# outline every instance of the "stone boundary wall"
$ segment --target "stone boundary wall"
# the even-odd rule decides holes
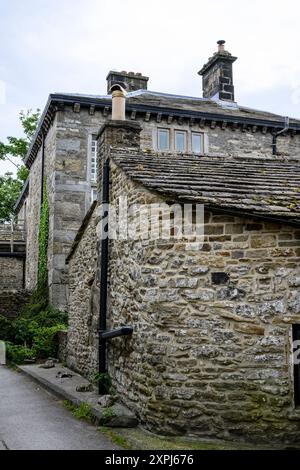
[[[0,289],[0,315],[2,315],[9,319],[13,319],[17,317],[20,313],[24,306],[29,300],[31,293],[26,290],[9,290],[5,289],[5,290]],[[1,336],[1,331],[0,334]]]
[[[0,256],[0,290],[9,289],[23,289],[23,265],[25,262],[25,258],[15,257],[8,257]]]

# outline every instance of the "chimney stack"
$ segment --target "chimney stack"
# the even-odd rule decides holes
[[[203,97],[206,98],[234,102],[234,94],[233,77],[232,64],[236,61],[237,57],[232,56],[229,52],[225,50],[225,40],[220,40],[217,42],[218,46],[218,50],[207,62],[198,73],[203,77]]]
[[[144,89],[147,90],[147,83],[149,79],[148,77],[144,76],[140,73],[128,72],[124,71],[118,72],[114,71],[110,71],[107,77],[107,91],[110,95],[112,86],[116,83],[123,83],[126,90],[128,92]]]

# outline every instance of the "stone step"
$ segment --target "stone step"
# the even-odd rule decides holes
[[[122,403],[116,402],[112,405],[108,407],[102,406],[98,403],[100,397],[97,392],[96,387],[92,386],[90,382],[75,372],[65,367],[62,364],[58,363],[53,367],[45,369],[36,364],[32,365],[24,365],[18,366],[18,369],[27,375],[56,396],[61,399],[70,401],[73,405],[78,406],[82,403],[88,403],[90,406],[90,411],[94,418],[96,423],[110,427],[134,427],[138,425],[138,421],[134,414],[126,407]],[[78,388],[83,389],[92,389],[92,391],[82,392],[77,391]]]

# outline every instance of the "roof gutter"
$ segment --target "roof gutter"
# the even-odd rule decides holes
[[[15,213],[18,211],[19,207],[23,201],[23,200],[25,197],[29,188],[29,178],[27,178],[24,184],[21,192],[14,206],[14,211]]]
[[[126,110],[131,112],[134,111],[142,113],[149,113],[165,115],[172,115],[188,119],[191,118],[210,121],[223,122],[234,124],[248,125],[261,127],[265,127],[286,132],[287,129],[282,130],[282,121],[278,121],[247,117],[242,117],[216,113],[212,113],[190,110],[190,111],[174,108],[170,108],[155,106],[151,106],[136,103],[132,104],[128,100],[126,104]],[[72,96],[68,96],[61,94],[50,94],[46,105],[33,138],[25,159],[25,164],[29,169],[42,143],[42,130],[46,136],[55,112],[57,111],[56,105],[80,103],[80,105],[88,107],[93,106],[96,108],[106,108],[111,109],[111,97],[102,97],[96,98],[92,97]],[[294,123],[289,123],[289,130],[300,131],[300,124]]]

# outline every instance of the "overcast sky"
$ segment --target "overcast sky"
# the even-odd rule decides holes
[[[216,49],[216,40],[226,39],[226,49],[239,58],[234,65],[235,97],[239,104],[300,118],[300,29],[299,25],[300,9],[300,0],[216,0],[212,1],[190,0],[0,0],[0,140],[4,141],[7,135],[21,135],[18,116],[21,109],[44,107],[50,92],[72,92],[92,94],[106,94],[106,74],[110,69],[140,72],[150,77],[148,84],[149,90],[196,96],[202,96],[201,79],[196,73]],[[0,174],[9,169],[8,165],[0,163]]]

